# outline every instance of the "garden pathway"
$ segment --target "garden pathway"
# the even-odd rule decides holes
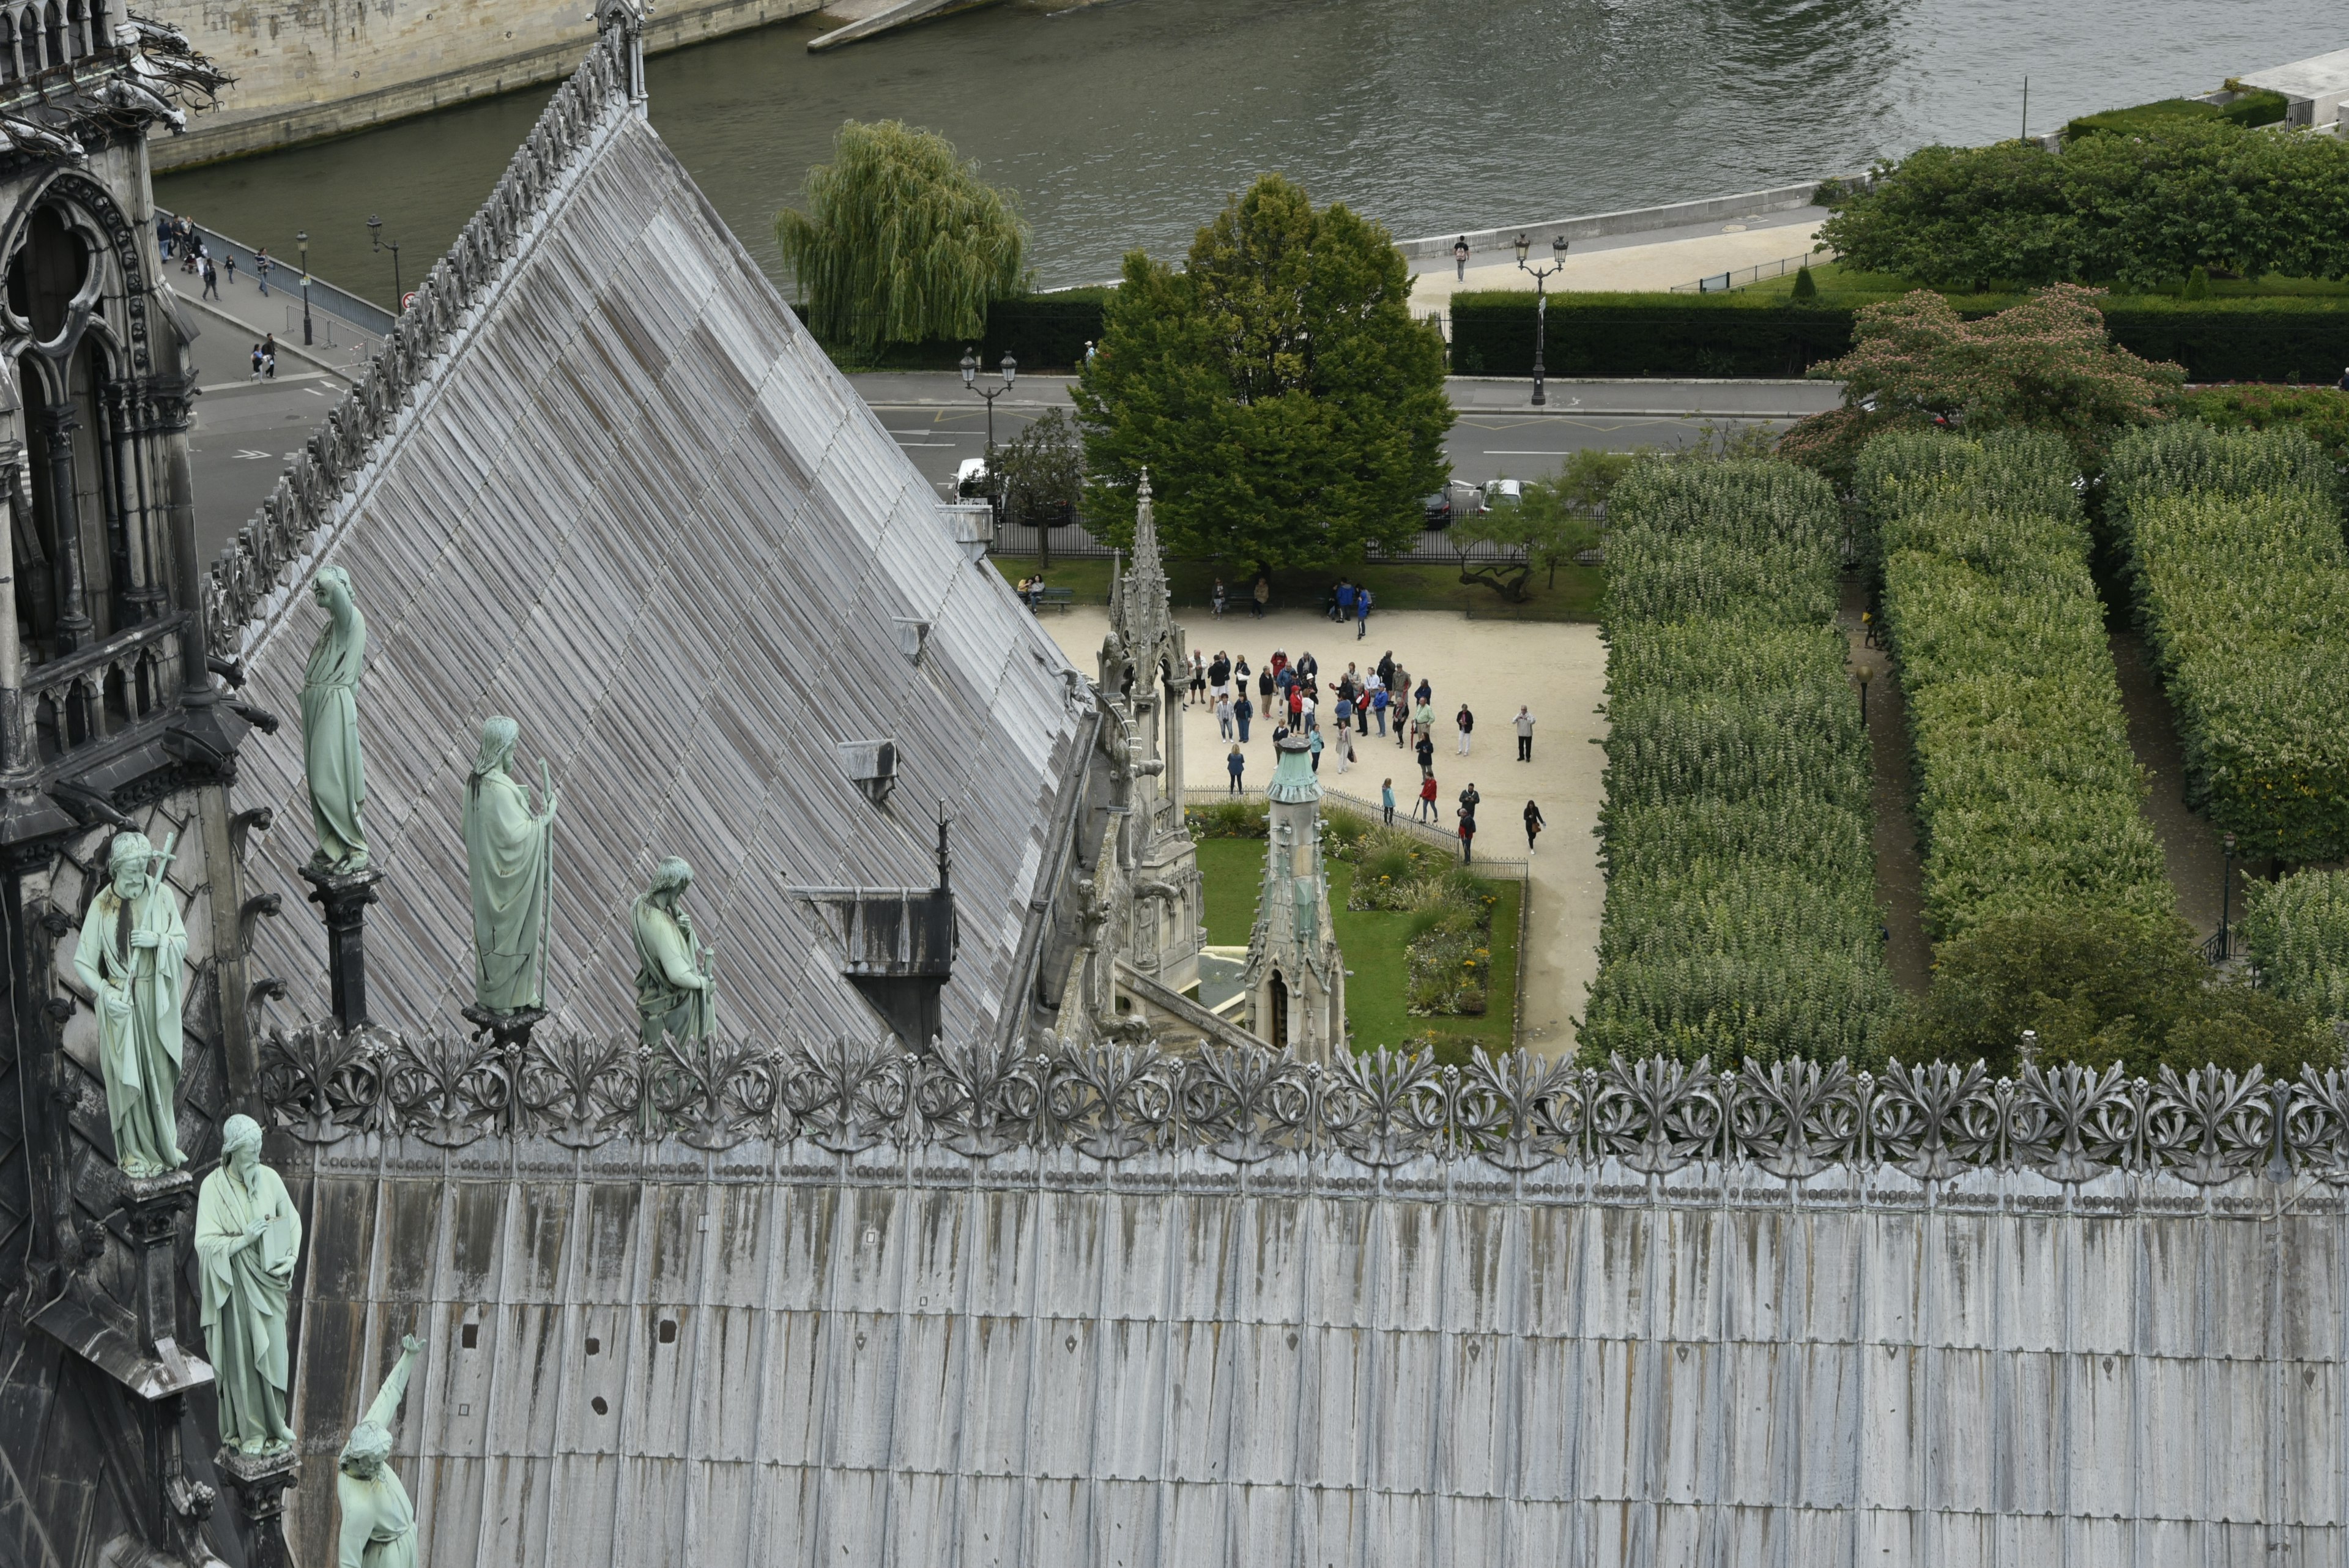
[[[2188,808],[2183,800],[2184,761],[2172,713],[2137,633],[2115,632],[2108,639],[2134,753],[2147,776],[2147,791],[2139,806],[2162,846],[2168,876],[2177,892],[2179,910],[2199,938],[2209,939],[2218,929],[2224,859],[2220,832],[2207,819]],[[2231,914],[2240,919],[2243,867],[2237,867]]]
[[[1317,655],[1328,687],[1350,659],[1370,670],[1390,649],[1414,677],[1432,680],[1438,720],[1435,767],[1447,828],[1458,790],[1473,780],[1483,796],[1479,852],[1502,859],[1522,857],[1521,814],[1526,797],[1537,800],[1548,826],[1531,864],[1531,893],[1525,942],[1525,1040],[1536,1051],[1567,1053],[1595,970],[1604,885],[1595,834],[1602,794],[1604,719],[1605,649],[1593,625],[1474,620],[1445,611],[1374,613],[1367,640],[1305,611],[1275,611],[1259,622],[1239,610],[1217,621],[1202,609],[1177,613],[1194,646],[1211,659],[1220,648],[1259,666],[1276,647]],[[1374,800],[1382,777],[1394,777],[1400,812],[1413,797],[1419,776],[1407,753],[1373,735],[1352,772],[1340,779],[1326,753],[1323,767],[1331,785]],[[1185,717],[1185,784],[1194,787],[1222,787],[1229,743],[1219,739],[1210,710],[1195,706]],[[1081,669],[1092,673],[1107,628],[1106,611],[1095,606],[1043,615],[1041,622]],[[1269,727],[1257,724],[1247,749],[1247,784],[1261,788],[1272,772]],[[1533,762],[1518,764],[1511,721],[1522,702],[1537,721]],[[1452,717],[1464,696],[1476,718],[1472,758],[1456,756]]]
[[[1884,650],[1865,647],[1862,614],[1867,607],[1865,585],[1856,576],[1846,578],[1841,623],[1849,639],[1851,670],[1870,672],[1865,697],[1871,745],[1877,898],[1889,936],[1885,956],[1896,983],[1911,993],[1921,992],[1930,981],[1931,953],[1921,925],[1921,851],[1914,813],[1912,773],[1903,692],[1897,668]]]

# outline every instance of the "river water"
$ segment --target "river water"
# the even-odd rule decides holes
[[[2216,87],[2225,77],[2349,46],[2349,16],[2336,0],[2109,0],[2064,6],[2014,0],[1113,0],[1059,15],[1025,3],[975,12],[818,57],[803,49],[817,26],[803,19],[655,58],[648,68],[652,119],[742,240],[773,268],[771,223],[844,118],[898,118],[947,133],[990,182],[1016,190],[1034,229],[1033,268],[1043,286],[1106,280],[1130,247],[1177,256],[1229,192],[1274,169],[1385,223],[1401,237],[1702,197],[1854,170],[1930,141],[1979,143],[2016,132],[2029,74],[2029,125],[2044,131],[2079,113]],[[159,178],[159,201],[291,261],[295,231],[307,228],[319,275],[388,301],[393,259],[370,248],[367,217],[379,213],[410,287],[483,197],[547,97],[542,88],[324,143]]]

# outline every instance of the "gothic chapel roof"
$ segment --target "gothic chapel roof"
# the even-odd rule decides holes
[[[547,996],[559,1019],[603,1033],[634,1026],[628,907],[658,857],[682,854],[698,873],[688,904],[717,953],[721,1031],[772,1036],[876,1035],[877,1017],[841,975],[820,918],[785,886],[928,888],[934,881],[936,803],[950,814],[960,950],[940,1005],[950,1036],[991,1030],[1021,971],[1024,929],[1056,871],[1068,778],[1081,770],[1085,701],[1074,670],[989,566],[959,550],[935,493],[806,332],[645,119],[623,63],[591,59],[548,113],[568,116],[552,158],[526,151],[475,225],[500,216],[506,234],[469,233],[434,278],[460,301],[414,348],[409,385],[347,409],[357,449],[298,464],[243,549],[216,568],[212,620],[250,669],[245,698],[287,719],[275,737],[246,743],[235,804],[275,813],[251,861],[255,891],[281,894],[286,916],[259,924],[251,974],[287,984],[274,1021],[326,1016],[324,935],[295,872],[313,848],[297,722],[303,665],[320,620],[307,584],[328,563],[349,570],[370,639],[359,701],[370,848],[388,874],[368,924],[369,998],[375,1022],[398,1027],[451,1023],[471,992],[471,917],[460,822],[462,779],[484,716],[513,715],[532,783],[544,756],[560,793]],[[876,807],[843,766],[840,742],[896,740],[896,789]]]

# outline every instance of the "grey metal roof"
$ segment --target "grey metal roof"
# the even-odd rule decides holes
[[[634,1016],[626,909],[659,855],[683,854],[698,876],[688,904],[718,950],[721,1025],[730,1032],[875,1033],[875,1017],[820,949],[820,926],[782,885],[924,887],[933,881],[936,804],[950,812],[962,953],[941,1002],[947,1030],[968,1036],[997,1014],[1040,881],[1060,778],[1081,761],[1072,669],[991,570],[958,551],[934,493],[813,342],[639,113],[622,109],[594,127],[501,271],[363,462],[337,519],[244,631],[250,698],[287,719],[280,734],[247,743],[236,804],[276,812],[250,867],[255,891],[282,893],[287,915],[261,928],[252,972],[286,981],[281,1018],[325,1012],[323,933],[294,870],[312,850],[296,717],[302,668],[320,615],[306,600],[309,576],[330,563],[350,571],[370,634],[360,702],[372,853],[390,872],[368,933],[371,1011],[378,1023],[419,1026],[471,1000],[470,913],[459,822],[461,783],[481,719],[502,711],[521,722],[524,770],[548,758],[560,793],[548,1003],[577,1023],[606,1030]],[[838,742],[885,737],[898,742],[897,787],[885,807],[870,804],[838,761]],[[918,666],[902,651],[895,617],[930,623]]]

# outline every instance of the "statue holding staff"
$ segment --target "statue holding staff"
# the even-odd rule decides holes
[[[666,1033],[688,1041],[707,1038],[714,1024],[714,979],[707,952],[698,942],[690,917],[680,907],[681,898],[693,882],[688,863],[675,856],[660,861],[649,888],[632,906],[631,928],[639,964],[636,984],[641,1041],[648,1048],[657,1046]]]
[[[279,1454],[291,1447],[294,1437],[288,1419],[288,1304],[290,1286],[303,1236],[301,1219],[279,1175],[260,1161],[262,1130],[253,1118],[237,1114],[223,1124],[222,1164],[205,1179],[198,1198],[194,1242],[200,1272],[202,1320],[207,1350],[215,1369],[222,1443],[240,1454]]]
[[[177,835],[159,855],[143,833],[127,830],[114,835],[108,850],[109,882],[91,901],[75,950],[75,969],[94,997],[99,1027],[102,1074],[119,1166],[126,1175],[145,1179],[177,1170],[186,1163],[176,1139],[176,1099],[182,1064],[181,1012],[187,939],[176,895],[162,878]]]
[[[552,824],[559,802],[542,765],[543,810],[534,809],[529,787],[512,772],[519,729],[513,719],[499,716],[484,721],[467,784],[464,822],[477,960],[475,999],[480,1009],[497,1017],[542,1007],[551,887]]]
[[[342,1450],[337,1462],[336,1491],[341,1518],[337,1540],[337,1568],[417,1568],[416,1512],[402,1482],[388,1463],[392,1443],[391,1431],[415,1361],[424,1345],[414,1334],[403,1335],[401,1355]]]
[[[329,615],[308,657],[301,701],[305,766],[317,846],[311,863],[346,874],[366,869],[368,860],[362,814],[366,794],[356,700],[366,649],[366,624],[356,606],[348,576],[342,567],[328,566],[316,573],[313,595]]]

